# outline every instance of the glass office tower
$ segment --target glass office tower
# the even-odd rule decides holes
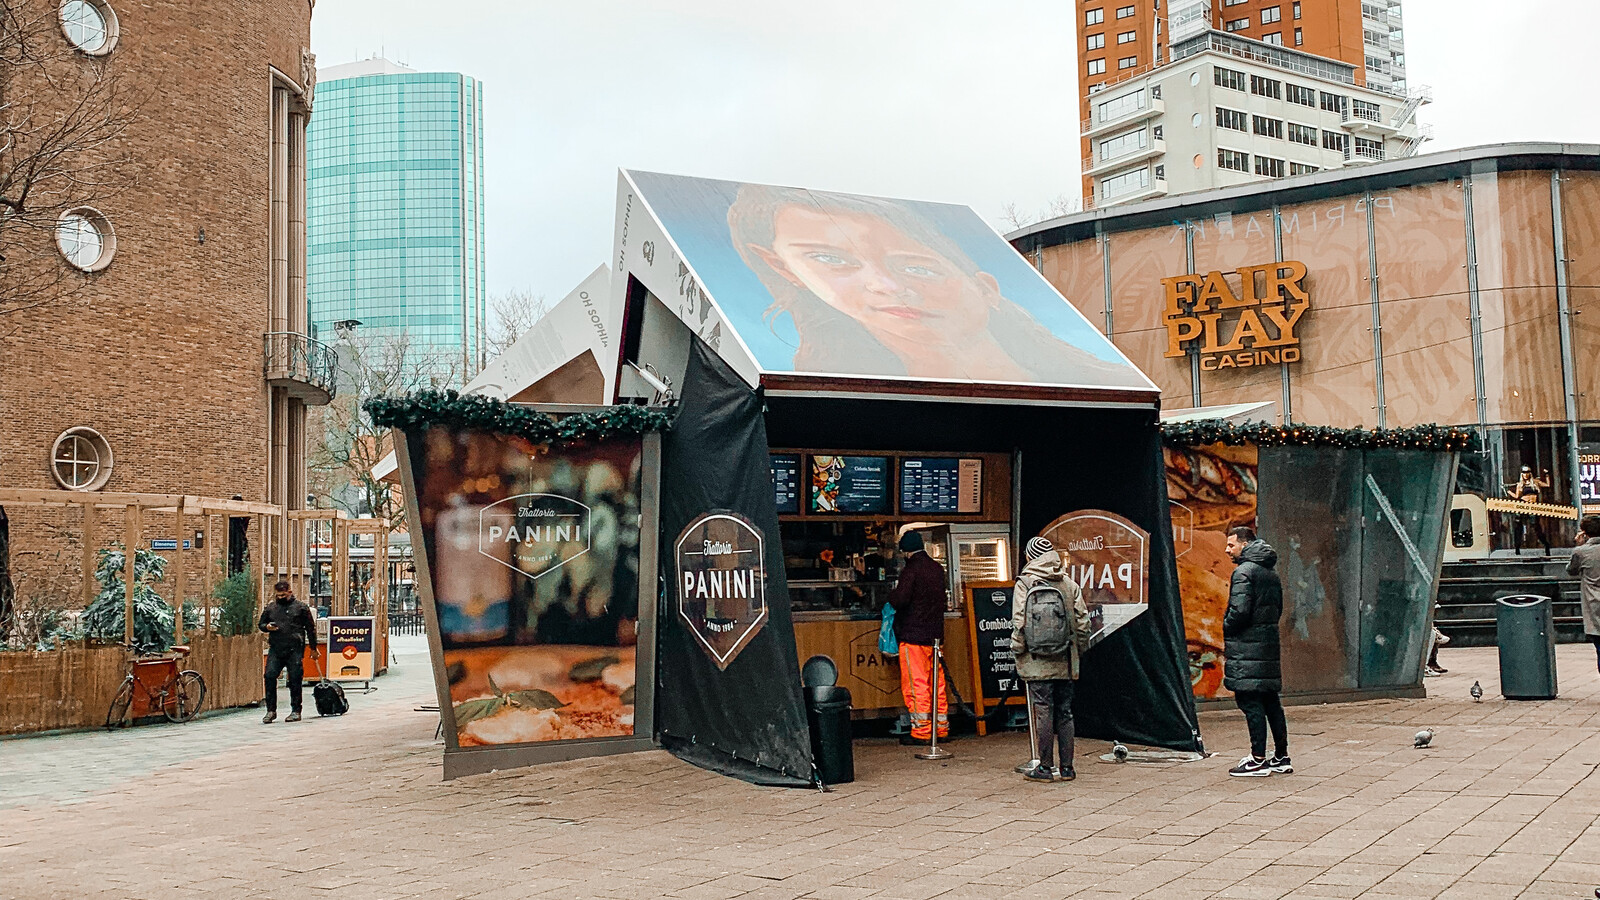
[[[485,364],[484,319],[486,309],[483,194],[482,91],[477,80],[457,73],[420,73],[381,58],[320,69],[315,111],[307,133],[307,288],[311,319],[318,338],[328,343],[338,339],[335,324],[356,321],[362,341],[404,337],[409,357],[424,361],[440,383],[460,386]]]

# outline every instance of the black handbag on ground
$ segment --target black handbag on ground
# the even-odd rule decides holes
[[[342,686],[328,679],[324,670],[320,679],[313,687],[313,699],[319,716],[336,716],[345,714],[349,708],[349,704]]]

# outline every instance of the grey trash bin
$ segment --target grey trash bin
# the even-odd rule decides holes
[[[1552,598],[1536,595],[1523,594],[1497,598],[1496,603],[1497,644],[1499,653],[1501,692],[1506,699],[1521,700],[1548,700],[1557,697],[1557,679],[1555,663],[1555,635]]]
[[[852,699],[849,690],[836,685],[837,667],[827,656],[813,656],[802,668],[803,689],[813,755],[818,775],[825,784],[844,784],[854,781],[851,712]]]

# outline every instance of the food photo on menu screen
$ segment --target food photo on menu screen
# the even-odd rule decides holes
[[[885,457],[816,455],[811,457],[811,474],[810,511],[814,513],[881,514],[889,510],[889,459]]]

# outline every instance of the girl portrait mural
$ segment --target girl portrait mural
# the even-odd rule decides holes
[[[633,172],[629,177],[763,371],[1010,383],[1150,389],[1149,382],[1008,244],[967,207]]]

